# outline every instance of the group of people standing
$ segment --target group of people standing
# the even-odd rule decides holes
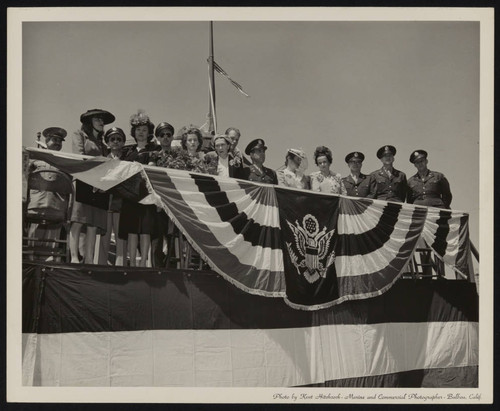
[[[443,174],[428,169],[427,151],[421,150],[413,151],[409,159],[417,169],[417,173],[407,180],[405,174],[393,167],[396,148],[390,145],[383,146],[376,153],[382,164],[381,168],[367,175],[361,172],[364,154],[358,151],[347,154],[345,160],[351,173],[343,178],[331,169],[333,158],[332,150],[325,146],[317,146],[313,156],[319,171],[306,175],[308,164],[306,153],[300,149],[288,149],[285,158],[285,166],[277,172],[264,166],[267,147],[263,139],[252,140],[246,147],[245,154],[250,157],[250,162],[237,147],[241,134],[237,128],[228,128],[224,134],[217,134],[211,138],[211,151],[203,150],[203,137],[201,131],[193,126],[184,127],[179,147],[173,147],[175,128],[165,121],[155,126],[143,110],[130,117],[130,133],[136,143],[126,147],[126,134],[120,127],[112,127],[105,131],[104,126],[115,121],[114,115],[103,109],[91,109],[80,116],[81,128],[73,134],[73,151],[80,154],[95,156],[106,156],[113,159],[138,162],[144,164],[185,170],[321,192],[402,202],[445,208],[449,208],[452,198],[448,181]],[[158,249],[158,240],[172,227],[164,211],[158,211],[154,205],[143,205],[115,194],[102,192],[78,180],[76,186],[76,195],[71,218],[70,239],[71,263],[82,262],[92,265],[97,234],[102,235],[98,263],[107,264],[111,233],[114,232],[116,243],[116,265],[126,265],[128,255],[131,265],[146,266],[152,245],[154,255]],[[59,140],[46,148],[60,150],[67,133],[62,129],[52,126],[49,140]],[[85,247],[80,244],[81,234],[85,230]],[[140,259],[136,258],[139,249]]]
[[[314,160],[319,170],[308,175],[304,174],[308,166],[307,156],[302,149],[289,149],[286,154],[285,161],[285,168],[278,171],[276,178],[268,182],[294,188],[309,189],[313,191],[398,202],[406,202],[414,204],[449,209],[452,199],[449,182],[442,173],[428,170],[428,153],[424,150],[417,150],[411,153],[409,160],[417,169],[417,173],[407,180],[405,173],[394,168],[393,164],[395,159],[396,149],[393,145],[387,145],[380,148],[376,154],[382,163],[381,168],[366,175],[361,172],[363,162],[365,158],[364,154],[360,152],[351,152],[344,157],[351,173],[344,177],[330,169],[334,159],[332,152],[328,147],[322,146],[317,147],[314,152]],[[266,148],[263,140],[259,139],[259,146]],[[249,180],[258,181],[263,181],[250,176]],[[247,149],[252,152],[252,142]],[[251,155],[253,162],[256,157]]]
[[[126,147],[126,135],[122,128],[114,127],[104,130],[104,126],[115,122],[115,116],[106,110],[98,109],[90,109],[80,116],[81,128],[74,133],[72,142],[73,152],[84,155],[95,156],[106,156],[112,159],[138,162],[145,165],[152,165],[230,177],[239,177],[245,160],[237,147],[240,134],[237,128],[229,128],[225,134],[212,137],[212,151],[203,152],[203,136],[200,130],[193,126],[183,127],[179,148],[173,146],[175,129],[170,123],[162,122],[155,126],[144,111],[139,111],[130,117],[130,134],[136,143]],[[161,264],[161,257],[155,259],[154,255],[161,255],[161,245],[164,233],[173,231],[167,215],[152,205],[144,205],[126,198],[122,198],[117,194],[103,192],[81,181],[75,180],[75,199],[72,210],[69,243],[71,262],[93,264],[95,260],[95,252],[97,235],[101,235],[98,264],[107,264],[111,237],[113,231],[116,242],[116,265],[126,265],[129,258],[131,266],[147,266],[151,254],[151,266]],[[67,134],[66,130],[58,127],[52,127],[43,131],[46,141],[45,148],[59,151]]]

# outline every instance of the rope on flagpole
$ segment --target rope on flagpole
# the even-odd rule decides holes
[[[210,64],[208,67],[209,88],[210,103],[211,107],[211,111],[212,119],[214,127],[214,132],[217,133],[217,121],[216,117],[215,104],[213,92],[213,87],[212,80],[210,74]]]

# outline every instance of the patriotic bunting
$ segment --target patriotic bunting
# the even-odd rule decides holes
[[[426,208],[411,206],[404,204],[365,199],[340,198],[340,212],[338,222],[338,236],[335,265],[336,263],[340,296],[349,296],[352,290],[357,290],[357,298],[366,298],[379,295],[387,289],[398,277],[404,268],[413,252],[425,224],[426,218]]]
[[[339,297],[338,283],[335,266],[335,247],[338,237],[337,232],[337,216],[339,208],[339,196],[327,196],[305,192],[298,193],[294,190],[275,188],[278,200],[280,213],[281,235],[286,283],[286,300],[292,306],[298,308],[307,307],[311,309],[336,301]]]
[[[472,270],[471,252],[469,238],[468,214],[449,210],[445,210],[433,208],[429,208],[422,236],[425,241],[445,263],[452,267],[465,278],[471,278]]]
[[[257,296],[238,290],[213,272],[197,271],[195,276],[179,269],[166,272],[130,267],[125,276],[119,267],[87,266],[24,262],[23,267],[23,386],[176,387],[220,386],[225,387],[281,387],[304,386],[353,387],[424,387],[453,388],[478,386],[478,296],[474,285],[465,281],[400,281],[380,297],[346,302],[323,310],[299,311],[284,304],[282,299]]]
[[[317,310],[349,300],[364,299],[380,295],[390,288],[403,272],[419,241],[425,241],[448,266],[470,278],[471,271],[467,213],[383,201],[313,193],[309,191],[288,189],[234,179],[116,161],[102,158],[86,161],[45,150],[29,149],[32,157],[43,160],[98,188],[116,190],[124,197],[133,185],[143,187],[139,196],[134,189],[135,202],[152,203],[165,210],[193,246],[209,264],[211,268],[240,289],[253,294],[284,298],[289,305],[303,310]]]

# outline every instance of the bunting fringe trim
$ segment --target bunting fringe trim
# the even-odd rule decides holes
[[[266,297],[277,297],[284,298],[287,294],[284,292],[271,292],[253,289],[247,287],[230,277],[217,267],[212,261],[202,250],[193,239],[186,231],[175,215],[161,199],[161,197],[155,192],[153,187],[146,172],[143,170],[145,176],[147,189],[150,194],[153,194],[159,205],[167,214],[172,221],[186,239],[191,247],[200,254],[200,257],[209,265],[211,269],[230,283],[239,289],[250,294]],[[142,166],[145,168],[160,168],[162,167],[148,166]],[[205,175],[201,173],[191,173],[189,174]]]

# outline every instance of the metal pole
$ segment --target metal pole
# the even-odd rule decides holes
[[[215,87],[214,64],[213,65],[214,59],[213,30],[213,21],[210,21],[209,46],[209,68],[210,84],[209,107],[209,113],[213,122],[214,130],[212,130],[212,134],[215,134],[216,130],[216,106]]]
[[[470,241],[470,245],[471,251],[474,256],[479,263],[479,253],[477,249],[472,242],[473,241]]]

